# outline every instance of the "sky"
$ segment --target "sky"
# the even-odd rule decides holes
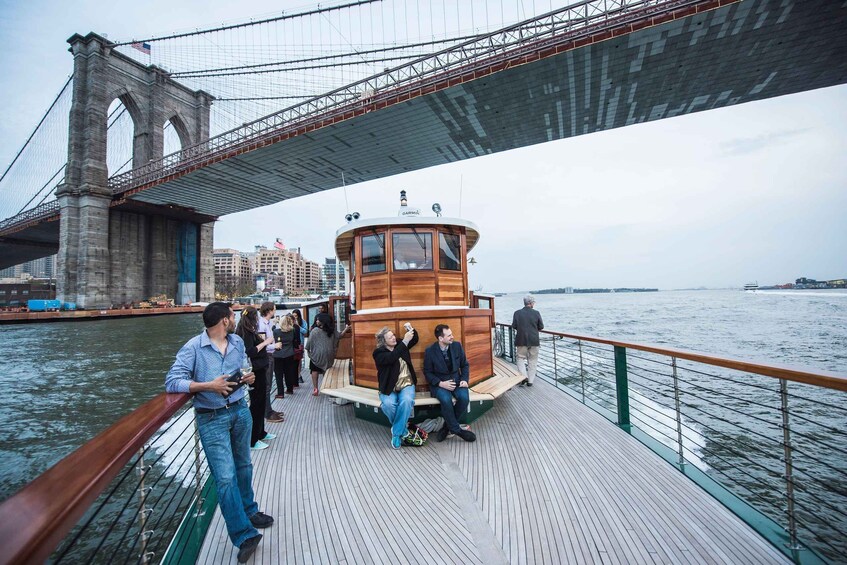
[[[756,280],[760,285],[792,282],[801,275],[822,280],[847,277],[847,87],[839,86],[562,140],[340,188],[221,218],[215,226],[215,246],[250,251],[256,244],[271,245],[275,236],[316,262],[334,254],[333,239],[347,212],[358,211],[364,218],[396,215],[401,188],[407,191],[410,204],[427,213],[436,201],[448,216],[458,216],[475,223],[482,234],[470,270],[470,286],[492,292],[564,287],[728,288]],[[53,1],[15,2],[0,0],[0,77],[0,166],[5,169],[63,84],[73,65],[65,40],[74,33],[99,32],[117,39],[203,27],[310,6],[307,2],[163,2],[125,3],[85,0],[70,4]]]

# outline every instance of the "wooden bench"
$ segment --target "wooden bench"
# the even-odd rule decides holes
[[[325,374],[319,392],[328,396],[345,399],[355,403],[376,407],[380,406],[379,394],[377,390],[350,384],[350,360],[336,360],[334,364]],[[494,375],[488,379],[471,387],[469,397],[471,402],[482,401],[492,401],[520,383],[523,378],[514,366],[499,358],[494,358]],[[415,401],[415,406],[430,406],[439,404],[438,400],[431,396],[429,392],[416,392]]]

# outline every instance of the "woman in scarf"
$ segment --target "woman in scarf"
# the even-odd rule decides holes
[[[394,449],[399,449],[404,437],[408,435],[407,423],[413,409],[415,396],[416,374],[408,351],[418,343],[418,336],[416,330],[408,329],[402,341],[398,341],[394,333],[387,327],[383,327],[376,335],[376,348],[373,353],[378,375],[379,395],[381,402],[381,408],[391,424],[392,437],[391,444]]]
[[[299,331],[294,326],[294,317],[289,314],[283,317],[278,327],[274,328],[274,337],[277,341],[277,346],[273,354],[274,358],[274,369],[277,385],[277,398],[284,398],[285,394],[293,394],[293,389],[297,382],[297,363],[295,359],[295,345]]]

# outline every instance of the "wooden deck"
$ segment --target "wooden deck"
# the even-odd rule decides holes
[[[506,563],[787,563],[781,554],[705,492],[626,433],[539,378],[533,388],[517,388],[503,395],[486,415],[472,425],[479,440],[469,444],[456,437],[419,448],[391,449],[388,428],[354,418],[352,407],[335,405],[326,396],[311,397],[308,383],[273,405],[286,413],[286,422],[268,426],[277,436],[269,449],[254,453],[254,489],[261,510],[277,518],[275,525],[263,531],[264,537],[251,563],[271,564],[446,563],[492,565]],[[217,510],[198,561],[202,563],[236,563],[237,549],[232,546]],[[418,486],[405,487],[399,477],[410,477]]]
[[[327,371],[320,385],[320,392],[325,395],[338,398],[365,405],[379,407],[381,403],[377,390],[365,387],[349,384],[349,360],[336,360],[335,365]],[[520,383],[523,378],[518,372],[515,366],[507,363],[501,359],[495,359],[493,364],[494,370],[494,375],[486,380],[470,388],[469,395],[470,402],[490,400],[495,400]],[[439,401],[428,392],[416,392],[415,401],[415,406],[428,405],[437,405]]]

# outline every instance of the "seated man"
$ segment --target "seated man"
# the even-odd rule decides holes
[[[432,395],[439,400],[445,425],[437,434],[436,441],[443,441],[450,432],[469,442],[475,441],[476,437],[473,432],[460,428],[459,418],[467,409],[469,402],[469,365],[460,342],[454,342],[452,331],[446,324],[438,324],[435,329],[436,342],[426,349],[424,359],[424,374],[429,384]],[[454,396],[457,401],[453,407]]]

